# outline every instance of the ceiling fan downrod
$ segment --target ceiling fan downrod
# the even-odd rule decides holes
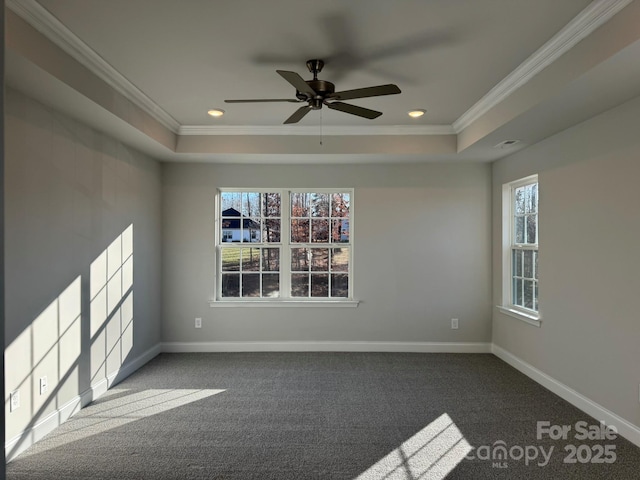
[[[317,110],[321,109],[327,96],[335,92],[335,87],[333,83],[323,80],[318,80],[318,74],[324,66],[324,61],[320,59],[312,59],[305,62],[309,70],[313,75],[313,80],[306,80],[305,83],[315,92],[315,96],[310,96],[297,90],[296,94],[297,98],[301,100],[308,101],[309,107],[313,110]]]
[[[313,80],[318,80],[317,75],[317,74],[321,72],[324,66],[324,61],[320,59],[311,59],[306,62],[308,69],[312,74],[313,72]]]

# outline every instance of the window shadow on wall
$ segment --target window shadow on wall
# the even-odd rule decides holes
[[[118,381],[118,374],[130,355],[134,345],[134,320],[133,224],[131,224],[91,263],[88,282],[79,274],[5,349],[5,410],[7,430],[6,456],[9,461],[20,453],[25,447],[40,439],[42,435],[61,423],[93,400],[96,392],[101,393]],[[17,393],[20,405],[12,409],[11,395]]]

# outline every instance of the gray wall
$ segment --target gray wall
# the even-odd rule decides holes
[[[493,342],[545,373],[634,424],[640,426],[640,405],[637,400],[640,377],[640,324],[637,305],[640,288],[640,254],[638,250],[640,234],[640,137],[638,133],[640,102],[638,98],[574,127],[494,164],[493,174],[494,304],[499,304],[501,296],[501,187],[504,183],[539,172],[540,209],[540,307],[543,323],[541,328],[536,328],[495,311],[493,318]]]
[[[160,342],[161,168],[157,162],[12,90],[7,90],[5,131],[6,139],[6,264],[6,320],[5,337],[7,441],[95,385],[102,383],[126,364]],[[10,414],[8,406],[9,391],[20,390],[21,406]],[[49,392],[40,396],[39,377],[47,375]]]
[[[438,342],[491,342],[490,230],[490,165],[468,164],[288,166],[165,164],[163,170],[163,307],[162,338],[164,342],[273,341],[395,341]],[[354,187],[354,296],[362,302],[358,308],[211,308],[207,302],[213,297],[215,273],[214,223],[214,200],[217,187]],[[460,330],[450,330],[451,317],[460,318]],[[203,317],[202,331],[194,329],[194,317]]]

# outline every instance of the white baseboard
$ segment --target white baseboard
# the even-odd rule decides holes
[[[594,418],[616,428],[618,433],[623,437],[640,447],[640,428],[579,393],[529,364],[506,350],[494,344],[492,344],[492,351],[495,355],[546,388]]]
[[[101,380],[54,411],[28,429],[22,432],[5,443],[5,451],[6,461],[9,462],[14,459],[21,453],[55,429],[87,405],[98,398],[114,385],[133,373],[161,352],[161,345],[158,344],[121,367],[118,371],[112,373],[106,378]]]
[[[156,345],[134,359],[131,360],[114,372],[108,374],[107,377],[102,379],[81,394],[82,402],[82,408],[101,396],[109,389],[129,376],[151,360],[161,353],[161,343]]]
[[[162,343],[162,352],[169,353],[227,352],[404,352],[427,353],[491,353],[491,343],[456,343],[434,342],[379,342],[357,341],[281,341],[279,342],[170,342]]]
[[[15,458],[24,451],[67,420],[82,408],[81,396],[76,396],[64,405],[49,415],[29,429],[10,439],[5,444],[5,451],[6,461],[9,462]]]

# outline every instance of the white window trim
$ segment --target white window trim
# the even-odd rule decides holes
[[[214,294],[209,302],[210,307],[348,307],[357,307],[361,301],[353,298],[354,258],[353,250],[354,188],[291,188],[275,187],[259,188],[243,187],[241,188],[219,188],[216,194],[215,203],[215,242],[216,254]],[[220,227],[221,217],[221,192],[242,192],[281,193],[281,239],[289,239],[285,242],[258,244],[262,246],[273,246],[281,249],[280,265],[291,265],[290,249],[293,244],[302,248],[306,246],[317,247],[322,244],[294,244],[290,243],[290,227],[291,215],[290,192],[313,193],[331,193],[342,192],[350,194],[349,219],[349,244],[334,244],[337,246],[342,245],[349,247],[349,275],[348,296],[344,298],[332,297],[316,297],[306,298],[302,297],[248,298],[222,297],[221,286],[221,257],[218,253],[220,248],[227,246],[221,240],[222,231]],[[280,292],[290,293],[290,270],[283,271],[281,267],[280,274]]]
[[[541,327],[542,323],[542,316],[540,310],[540,304],[538,312],[522,308],[512,304],[511,292],[512,276],[512,256],[513,214],[514,216],[513,208],[512,193],[514,189],[532,183],[539,183],[537,173],[513,182],[505,183],[502,189],[502,294],[501,305],[496,306],[499,312],[522,321],[532,326]]]

